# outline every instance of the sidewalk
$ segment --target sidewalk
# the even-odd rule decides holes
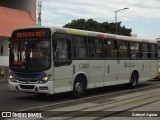
[[[115,97],[113,103],[108,104],[98,103],[100,104],[94,102],[86,104],[86,103],[81,104],[79,105],[75,105],[52,110],[51,111],[56,114],[56,111],[63,111],[61,112],[70,111],[74,111],[72,112],[71,112],[67,115],[66,116],[62,114],[61,116],[55,117],[49,117],[44,119],[47,120],[64,120],[68,119],[73,120],[91,120],[95,119],[100,120],[160,120],[160,108],[159,106],[160,102],[160,98],[159,93],[160,89],[156,89],[154,90],[144,91],[142,92],[129,94]],[[93,113],[84,115],[81,116],[81,112],[82,114],[85,113],[90,112],[93,111]],[[83,108],[89,108],[87,109],[81,109]],[[96,104],[98,105],[93,105]],[[77,113],[75,112],[78,111]],[[78,115],[79,112],[79,117]],[[78,117],[73,117],[76,116]]]
[[[124,113],[126,112],[117,115],[114,117],[110,117],[102,119],[100,120],[160,120],[160,117],[155,117],[157,116],[155,115],[160,116],[160,109],[159,104],[160,106],[160,101],[156,101],[158,102],[154,102],[150,104],[136,108],[131,110],[132,114],[132,117],[126,117],[124,115],[128,112]],[[120,117],[123,116],[124,116],[124,117]]]

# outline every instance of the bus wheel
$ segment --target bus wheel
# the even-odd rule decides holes
[[[136,72],[133,72],[131,76],[131,79],[129,84],[130,88],[135,88],[137,86],[138,80],[138,76]]]
[[[73,95],[75,98],[79,98],[83,96],[85,90],[85,86],[84,81],[82,77],[78,76],[75,81],[74,83],[73,90]]]

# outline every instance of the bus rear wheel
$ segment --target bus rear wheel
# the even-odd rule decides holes
[[[85,87],[84,79],[82,77],[78,76],[75,81],[73,87],[73,95],[75,98],[79,98],[83,96],[84,95]]]
[[[130,88],[135,88],[137,86],[138,82],[138,76],[136,72],[133,72],[131,76],[131,79],[129,85]]]

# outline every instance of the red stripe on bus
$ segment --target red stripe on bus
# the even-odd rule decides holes
[[[96,36],[99,38],[105,38],[105,35],[103,34],[97,34]]]

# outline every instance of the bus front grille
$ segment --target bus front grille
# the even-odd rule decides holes
[[[34,89],[35,86],[33,85],[21,85],[19,86],[23,89]]]

